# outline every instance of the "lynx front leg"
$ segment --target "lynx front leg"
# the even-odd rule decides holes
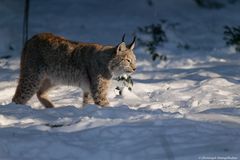
[[[92,97],[90,92],[84,92],[83,97],[83,106],[85,106],[89,104],[94,104],[94,101]]]
[[[104,79],[100,78],[99,78],[95,81],[94,82],[96,83],[91,84],[91,90],[92,94],[95,104],[102,106],[108,106],[109,104],[109,102],[107,96],[108,88],[109,84],[109,80]]]

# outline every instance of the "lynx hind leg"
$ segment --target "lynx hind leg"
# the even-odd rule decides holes
[[[53,86],[50,80],[49,79],[45,79],[41,82],[39,90],[37,92],[37,96],[42,105],[43,105],[47,108],[53,108],[54,106],[50,101],[48,98],[47,91],[48,93],[49,89],[53,87]]]
[[[32,97],[37,91],[39,87],[40,83],[40,76],[38,75],[27,75],[25,76],[20,76],[20,79],[14,96],[13,97],[12,101],[16,103],[17,104],[26,104]]]
[[[94,104],[94,101],[92,97],[90,92],[84,92],[83,97],[83,106],[86,106],[88,104]]]

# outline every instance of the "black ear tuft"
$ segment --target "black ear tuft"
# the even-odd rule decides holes
[[[135,46],[136,37],[135,35],[132,42],[129,46],[129,49],[133,50]]]
[[[122,42],[125,42],[125,32],[122,37]]]

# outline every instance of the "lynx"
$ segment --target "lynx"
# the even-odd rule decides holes
[[[62,37],[56,36],[50,33],[41,33],[34,36],[26,42],[22,52],[20,67],[20,77],[16,91],[12,101],[18,104],[24,104],[36,93],[37,96],[42,105],[48,108],[54,107],[47,94],[50,89],[57,84],[77,86],[83,90],[83,105],[94,103],[101,106],[108,106],[109,102],[107,96],[108,88],[111,81],[112,77],[124,74],[132,74],[136,69],[136,58],[133,51],[134,50],[136,36],[128,46],[124,41],[125,34],[123,37],[121,43],[115,46],[108,46],[92,43],[86,43],[71,41]]]

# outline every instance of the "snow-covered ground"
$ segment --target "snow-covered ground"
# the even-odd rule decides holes
[[[109,92],[111,107],[105,108],[93,105],[81,108],[82,94],[80,89],[68,86],[58,86],[50,92],[50,97],[57,107],[53,109],[44,109],[35,97],[26,105],[17,105],[10,103],[15,90],[19,73],[19,59],[22,42],[21,41],[22,1],[1,1],[0,6],[0,56],[11,55],[11,59],[0,59],[0,160],[13,160],[18,159],[25,160],[42,159],[40,160],[61,159],[74,160],[78,159],[93,160],[99,159],[108,160],[162,160],[229,159],[233,160],[240,159],[240,54],[236,53],[234,48],[226,47],[223,38],[223,25],[239,25],[240,3],[228,4],[224,9],[212,10],[200,8],[191,0],[168,0],[162,1],[152,0],[154,6],[149,6],[146,0],[124,0],[120,1],[114,0],[83,0],[79,1],[71,0],[31,1],[30,16],[30,35],[46,31],[65,36],[70,39],[89,42],[98,42],[104,44],[117,44],[120,40],[123,33],[127,33],[127,40],[131,40],[130,35],[137,31],[137,27],[159,22],[160,19],[166,19],[170,23],[179,23],[175,28],[167,28],[166,32],[169,41],[157,51],[168,56],[168,62],[152,62],[150,57],[140,45],[136,47],[138,71],[133,75],[134,85],[132,93],[124,89],[122,97],[116,96],[114,90],[114,83]],[[177,48],[178,43],[190,45],[190,49]],[[13,46],[14,50],[10,50],[9,46]]]

